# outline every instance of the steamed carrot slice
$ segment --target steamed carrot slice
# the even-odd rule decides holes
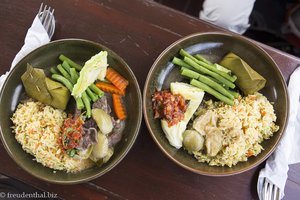
[[[126,91],[125,90],[129,83],[128,80],[127,80],[121,75],[116,71],[110,67],[108,67],[106,73],[106,79],[108,80],[120,90],[122,91]]]
[[[126,117],[126,113],[125,108],[122,102],[121,96],[117,94],[112,94],[113,103],[114,111],[116,115],[119,118],[117,119],[124,120]]]
[[[115,86],[109,83],[101,82],[96,82],[96,86],[100,89],[105,92],[117,94],[122,96],[126,93],[125,92],[119,89]]]

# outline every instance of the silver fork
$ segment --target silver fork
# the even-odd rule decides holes
[[[280,188],[279,188],[275,185],[272,183],[268,181],[269,180],[265,178],[264,180],[263,191],[263,200],[280,200]]]
[[[55,29],[55,22],[54,13],[54,9],[53,9],[49,6],[45,5],[45,7],[43,3],[42,3],[40,7],[38,12],[38,16],[41,22],[48,34],[50,39],[51,39],[54,33]]]

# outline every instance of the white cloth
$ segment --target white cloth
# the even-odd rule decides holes
[[[51,40],[50,39],[44,27],[38,17],[39,16],[36,16],[30,28],[29,28],[25,38],[23,47],[21,49],[15,57],[13,61],[12,62],[10,70],[25,56],[33,50],[49,42]],[[9,71],[0,76],[0,91],[2,88],[2,86],[6,78],[10,71]]]
[[[255,1],[256,0],[205,0],[203,4],[203,8],[200,12],[200,19],[224,28],[237,33],[242,34],[245,32],[250,25],[249,22],[249,17],[252,11]]]
[[[268,181],[276,185],[280,188],[281,194],[281,199],[284,195],[284,189],[288,174],[287,174],[289,167],[288,165],[298,163],[300,162],[300,108],[299,103],[300,91],[299,87],[300,83],[300,67],[298,67],[293,73],[290,78],[288,87],[288,91],[290,99],[290,104],[288,126],[287,124],[286,130],[282,138],[273,154],[267,160],[265,168],[261,170],[258,179],[257,189],[259,198],[262,200],[263,192],[263,186],[264,178],[268,178]]]

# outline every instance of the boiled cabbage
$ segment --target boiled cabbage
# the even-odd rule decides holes
[[[88,60],[83,67],[80,72],[80,74],[77,82],[74,86],[72,93],[73,97],[81,97],[82,93],[98,78],[104,78],[108,64],[107,61],[107,52],[105,51],[101,51],[101,52],[95,55]]]
[[[186,100],[190,100],[199,101],[201,102],[204,94],[203,90],[187,83],[179,82],[172,82],[170,85],[170,89],[173,95],[178,94],[182,95]]]
[[[189,121],[199,106],[202,101],[204,94],[203,90],[188,84],[186,83],[176,82],[170,84],[172,94],[179,94],[183,96],[186,100],[190,100],[185,113],[184,114],[184,119],[178,123],[174,125],[169,127],[167,121],[163,119],[161,121],[161,125],[164,132],[168,140],[171,145],[178,149],[182,147],[183,135],[183,133],[186,129]]]

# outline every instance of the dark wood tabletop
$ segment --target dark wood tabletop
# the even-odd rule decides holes
[[[54,193],[64,199],[201,199],[258,199],[256,188],[258,174],[264,163],[249,171],[236,175],[224,177],[210,177],[195,174],[178,166],[166,157],[159,149],[151,137],[143,120],[136,142],[125,158],[114,168],[106,174],[90,182],[74,185],[63,185],[51,184],[37,179],[20,168],[9,156],[2,145],[0,145],[0,173],[20,180],[37,188]],[[86,39],[100,43],[108,47],[120,55],[129,65],[137,77],[141,89],[143,89],[147,74],[154,61],[161,52],[173,42],[192,33],[216,31],[228,32],[195,18],[165,7],[152,1],[140,0],[44,0],[43,2],[55,9],[56,29],[53,40],[68,38],[79,38]],[[8,70],[14,57],[23,45],[25,35],[37,12],[42,1],[38,0],[0,0],[0,50],[1,54],[0,65],[0,75]],[[300,62],[300,59],[265,45],[259,44],[274,60],[278,65],[286,80]],[[286,185],[284,199],[299,199],[300,193],[300,164],[290,166],[289,176]]]

